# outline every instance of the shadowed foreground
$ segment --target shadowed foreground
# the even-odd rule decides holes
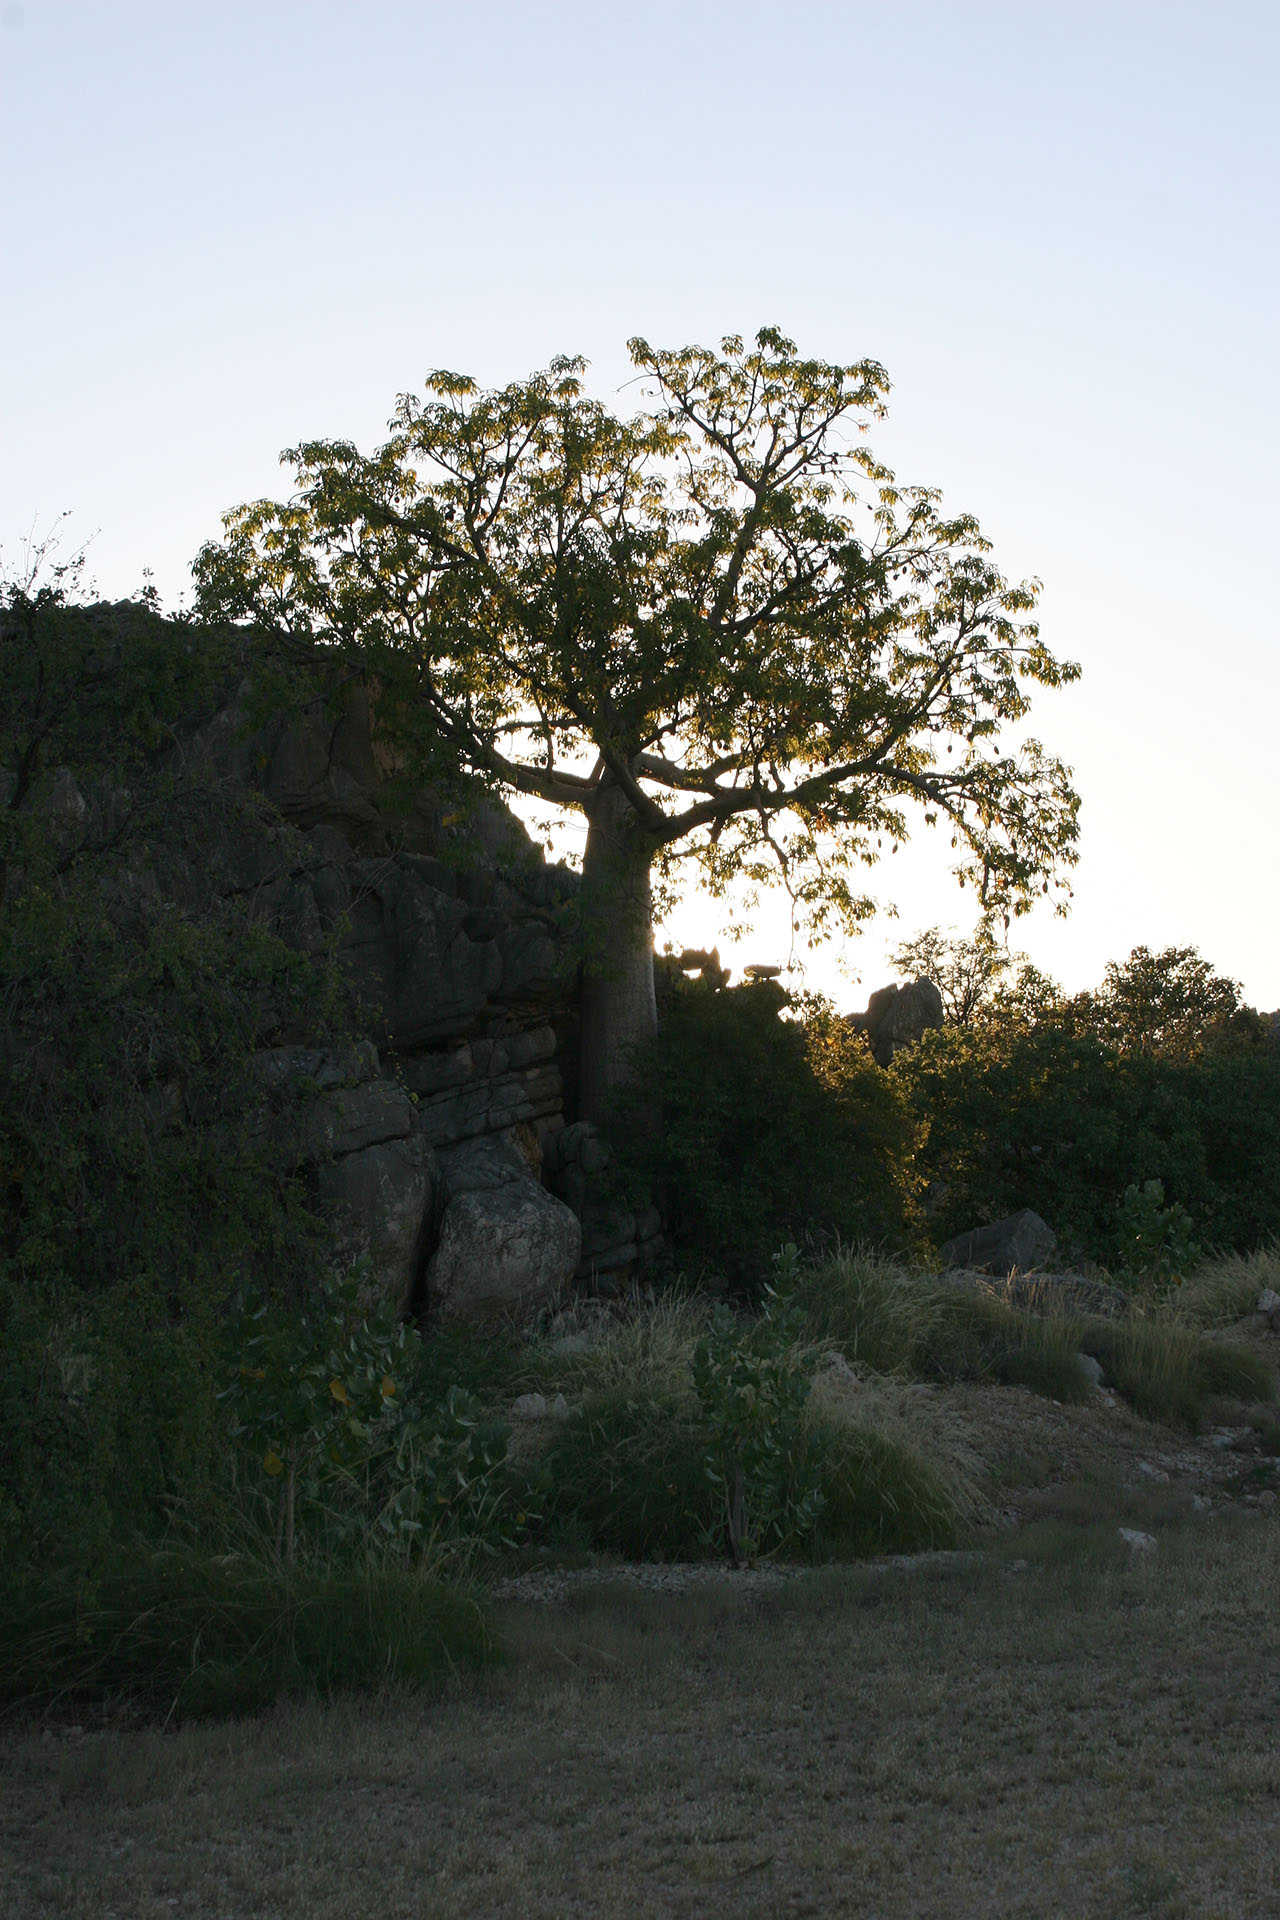
[[[341,1920],[358,1911],[408,1915],[843,1914],[877,1916],[1265,1916],[1280,1914],[1280,1673],[1275,1660],[1280,1523],[1255,1514],[1163,1531],[1154,1552],[1130,1553],[1109,1520],[1091,1527],[1031,1526],[993,1556],[809,1573],[778,1587],[663,1595],[615,1585],[579,1588],[564,1606],[503,1605],[495,1616],[513,1659],[491,1677],[431,1706],[402,1697],[286,1708],[258,1721],[159,1731],[37,1732],[10,1724],[0,1757],[1,1908],[7,1916]]]

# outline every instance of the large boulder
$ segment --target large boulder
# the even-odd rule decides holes
[[[1017,1213],[987,1226],[979,1227],[948,1240],[938,1251],[944,1266],[1004,1275],[1030,1272],[1043,1267],[1057,1247],[1057,1237],[1044,1220],[1030,1209],[1022,1209]]]
[[[523,1312],[554,1297],[573,1278],[581,1255],[581,1227],[573,1211],[540,1185],[529,1162],[510,1136],[490,1135],[439,1155],[442,1186],[446,1199],[437,1246],[426,1270],[426,1304],[444,1319],[480,1321],[513,1312]]]
[[[941,992],[934,982],[923,976],[906,986],[890,985],[872,994],[864,1013],[846,1016],[847,1023],[856,1030],[865,1032],[874,1057],[879,1065],[887,1068],[895,1053],[916,1042],[926,1030],[944,1025],[944,1008]]]
[[[418,1136],[379,1142],[318,1165],[312,1175],[317,1201],[334,1222],[334,1250],[339,1265],[346,1266],[363,1257],[369,1261],[369,1277],[363,1292],[370,1303],[387,1302],[407,1313],[417,1297],[433,1206],[435,1157],[429,1144]]]

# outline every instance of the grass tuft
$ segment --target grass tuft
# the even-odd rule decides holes
[[[1280,1244],[1273,1244],[1249,1254],[1227,1255],[1207,1261],[1185,1280],[1174,1304],[1178,1316],[1194,1326],[1205,1328],[1220,1328],[1232,1325],[1252,1312],[1261,1293],[1268,1288],[1280,1293]]]
[[[615,1384],[593,1392],[557,1430],[543,1458],[553,1490],[548,1518],[552,1529],[566,1525],[594,1550],[628,1559],[669,1561],[705,1557],[715,1514],[713,1491],[701,1464],[705,1438],[687,1398],[641,1378],[634,1388]]]
[[[942,1473],[898,1439],[886,1433],[841,1424],[826,1431],[823,1455],[822,1488],[825,1502],[809,1552],[814,1561],[840,1560],[890,1552],[915,1552],[955,1545],[960,1533],[960,1516],[955,1495]]]
[[[596,1394],[559,1428],[544,1458],[554,1490],[551,1518],[593,1550],[631,1560],[689,1561],[723,1556],[724,1516],[703,1464],[709,1433],[685,1399],[615,1387]],[[889,1551],[914,1551],[953,1543],[970,1508],[966,1491],[956,1488],[945,1470],[926,1461],[899,1433],[850,1421],[828,1400],[816,1400],[814,1417],[807,1423],[808,1442],[817,1448],[823,1508],[818,1530],[804,1548],[806,1558],[848,1558]]]
[[[1077,1333],[1081,1349],[1099,1360],[1108,1381],[1146,1418],[1195,1428],[1203,1421],[1213,1401],[1221,1398],[1258,1403],[1273,1398],[1274,1376],[1264,1360],[1248,1348],[1205,1335],[1174,1320],[1135,1316],[1124,1320],[1082,1322]]]
[[[125,1702],[172,1720],[257,1713],[285,1697],[402,1684],[437,1692],[459,1669],[481,1669],[492,1657],[491,1635],[471,1593],[402,1567],[339,1570],[305,1566],[285,1569],[238,1557],[188,1551],[147,1551],[89,1583],[69,1571],[10,1586],[0,1612],[0,1700],[42,1710],[64,1702],[106,1706]]]
[[[1082,1401],[1091,1389],[1078,1363],[1079,1342],[1072,1323],[1013,1307],[992,1295],[909,1273],[892,1260],[858,1248],[802,1268],[796,1289],[812,1338],[835,1343],[853,1365],[874,1372],[941,1381],[987,1381],[1024,1386],[1060,1401]]]

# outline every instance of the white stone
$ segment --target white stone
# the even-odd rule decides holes
[[[1157,1542],[1155,1536],[1136,1529],[1122,1527],[1118,1530],[1121,1539],[1135,1552],[1150,1552],[1156,1549]]]
[[[532,1392],[521,1395],[513,1402],[510,1410],[512,1417],[520,1419],[540,1419],[546,1417],[548,1410],[546,1398],[542,1393]]]

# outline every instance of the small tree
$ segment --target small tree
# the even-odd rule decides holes
[[[1027,956],[1011,952],[997,940],[989,920],[981,919],[972,937],[946,937],[940,927],[930,927],[898,946],[889,957],[896,972],[910,979],[924,975],[940,989],[947,1023],[961,1027],[973,1024],[1008,975]]]
[[[624,420],[582,394],[583,361],[559,358],[547,371],[492,392],[457,374],[432,373],[425,398],[401,395],[386,444],[369,456],[344,441],[310,441],[290,451],[299,487],[291,501],[246,504],[225,516],[226,539],[202,548],[194,567],[203,613],[286,630],[343,650],[380,684],[379,724],[429,742],[468,774],[586,816],[581,1107],[591,1117],[607,1108],[632,1046],[655,1027],[652,942],[653,889],[695,869],[710,892],[781,876],[809,929],[863,920],[874,908],[851,877],[907,836],[906,803],[948,827],[962,878],[990,905],[1021,912],[1074,861],[1077,801],[1065,768],[1030,740],[1005,752],[999,730],[1027,714],[1027,681],[1055,687],[1078,672],[1049,653],[1030,620],[1037,586],[1003,579],[973,518],[944,516],[935,491],[900,487],[860,438],[867,422],[881,418],[888,377],[872,360],[844,366],[804,358],[773,328],[755,340],[665,352],[633,339],[631,357],[645,379],[648,410]]]

